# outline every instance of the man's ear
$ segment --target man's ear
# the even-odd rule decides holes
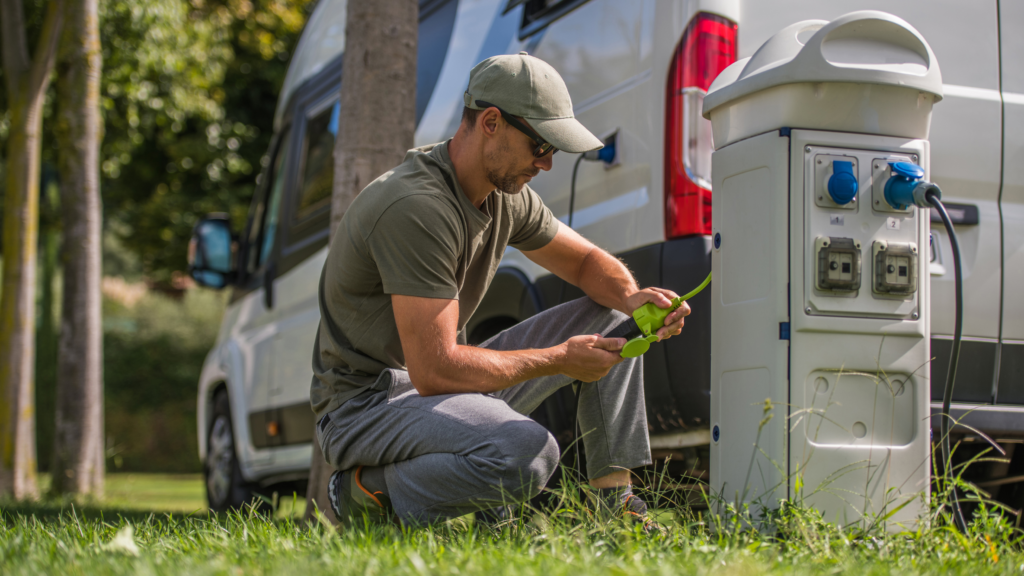
[[[481,130],[485,135],[492,136],[496,135],[499,123],[498,121],[501,115],[497,108],[492,107],[484,110],[479,114],[477,122],[477,128]]]

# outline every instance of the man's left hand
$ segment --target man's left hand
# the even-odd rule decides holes
[[[630,314],[638,308],[649,302],[653,303],[660,308],[665,309],[672,307],[672,299],[679,297],[674,291],[654,287],[641,290],[632,294],[626,298],[626,308],[625,313]],[[684,301],[679,308],[668,315],[665,319],[665,325],[655,333],[661,341],[681,333],[685,317],[689,315],[691,311],[688,303]]]

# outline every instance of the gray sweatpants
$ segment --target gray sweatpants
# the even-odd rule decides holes
[[[361,394],[325,416],[317,427],[317,435],[327,462],[338,469],[384,466],[389,495],[397,516],[404,522],[427,523],[509,503],[525,501],[539,493],[556,469],[560,456],[557,442],[545,428],[527,416],[556,391],[573,380],[563,375],[535,378],[491,394],[467,393],[420,397],[405,370],[386,369],[372,390]],[[618,470],[635,468],[651,463],[642,377],[642,357],[621,361],[601,380],[583,385],[578,413],[587,457],[588,478],[597,478]],[[622,313],[602,307],[585,296],[543,312],[491,338],[481,346],[499,351],[551,347],[580,334],[606,333],[626,318]]]

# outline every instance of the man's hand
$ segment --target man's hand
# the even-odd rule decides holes
[[[676,293],[670,290],[652,287],[638,291],[627,297],[626,304],[629,313],[646,303],[650,302],[663,309],[671,308],[672,299],[679,297]],[[692,312],[688,304],[685,300],[679,308],[668,315],[665,319],[665,325],[655,333],[661,341],[680,333],[684,324],[684,318]]]
[[[560,370],[563,374],[582,382],[593,382],[605,376],[613,366],[623,361],[620,351],[627,341],[623,338],[604,338],[599,334],[577,336],[569,339],[563,344],[565,348],[564,357]]]

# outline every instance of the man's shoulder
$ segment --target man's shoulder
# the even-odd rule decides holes
[[[347,212],[343,223],[360,229],[364,237],[372,233],[384,219],[391,225],[399,225],[404,218],[431,221],[445,220],[453,224],[460,220],[458,203],[447,184],[443,168],[427,154],[417,150],[410,150],[402,164],[383,174],[366,187],[357,197]]]

